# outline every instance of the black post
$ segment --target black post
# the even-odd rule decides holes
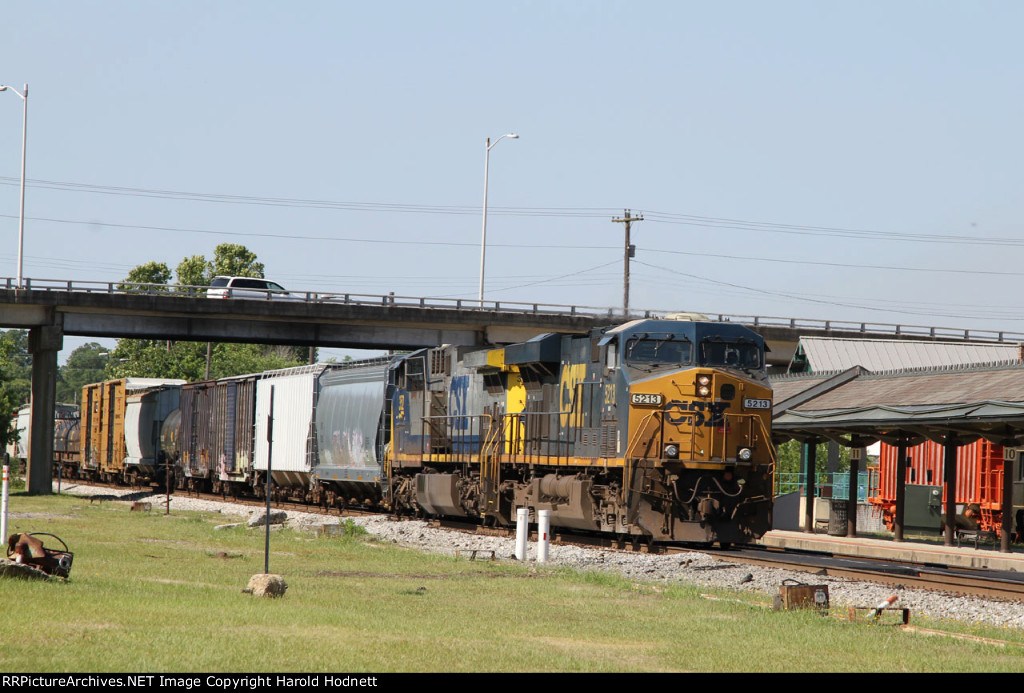
[[[857,515],[858,499],[859,463],[864,455],[864,448],[851,448],[850,453],[849,488],[847,505],[847,537],[856,537],[857,533]]]
[[[1013,525],[1013,474],[1015,463],[1019,464],[1019,453],[1015,450],[1011,451],[1008,447],[1004,453],[1003,472],[1003,490],[1001,502],[1002,514],[1000,545],[1000,552],[1007,553],[1011,552],[1010,542]],[[1008,451],[1011,457],[1006,459]]]
[[[905,493],[907,462],[907,442],[905,437],[899,436],[897,444],[897,457],[895,487],[895,496],[894,537],[894,541],[903,541]]]
[[[806,456],[806,466],[805,470],[806,474],[805,493],[805,521],[804,532],[813,533],[814,527],[814,508],[816,481],[816,458],[817,438],[813,437],[805,444]]]
[[[269,574],[270,523],[270,507],[272,464],[272,453],[274,402],[274,386],[271,386],[270,391],[268,420],[267,425],[268,459],[266,493],[266,517],[265,546],[265,568],[264,573]]]
[[[169,507],[171,491],[171,457],[161,452],[163,457],[165,476],[165,490],[166,492],[165,497],[166,507],[165,514],[169,516]]]
[[[944,546],[952,546],[954,538],[956,510],[956,496],[957,476],[956,471],[958,446],[956,433],[949,433],[946,437],[943,447],[944,455],[944,468],[943,475],[945,483],[945,521]]]

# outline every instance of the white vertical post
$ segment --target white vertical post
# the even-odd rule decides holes
[[[8,515],[9,479],[9,465],[4,464],[2,468],[2,508],[0,508],[0,537],[2,537],[2,542],[6,545],[7,537]]]
[[[516,546],[515,551],[515,557],[521,561],[525,561],[527,553],[527,545],[529,514],[529,508],[518,508],[517,513]]]
[[[479,307],[483,308],[484,292],[484,279],[486,240],[487,209],[489,157],[489,151],[500,141],[505,138],[518,139],[519,135],[512,133],[508,133],[496,139],[492,145],[490,138],[486,138],[485,147],[485,165],[484,188],[482,233],[481,248],[480,273],[478,301]]]
[[[537,510],[538,520],[538,544],[537,563],[544,563],[548,561],[550,523],[550,510]]]

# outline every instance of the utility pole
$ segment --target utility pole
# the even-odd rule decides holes
[[[622,218],[613,218],[612,222],[619,223],[624,223],[625,227],[624,271],[624,289],[623,312],[624,318],[628,317],[629,305],[629,288],[630,258],[635,257],[635,246],[631,244],[630,240],[631,222],[644,220],[642,215],[638,216],[631,216],[631,211],[626,209]]]

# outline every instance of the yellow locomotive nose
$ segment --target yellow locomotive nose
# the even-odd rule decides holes
[[[752,401],[759,404],[770,399],[770,390],[761,384],[749,381],[727,372],[691,369],[632,384],[630,401],[630,451],[643,459],[658,459],[689,464],[753,464],[770,455],[768,434],[770,409],[748,407]]]

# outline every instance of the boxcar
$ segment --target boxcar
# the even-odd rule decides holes
[[[247,375],[211,381],[194,382],[181,387],[180,411],[169,423],[178,429],[165,432],[165,451],[176,461],[180,476],[179,481],[190,489],[211,491],[219,493],[240,492],[251,483],[256,382],[261,375]]]

